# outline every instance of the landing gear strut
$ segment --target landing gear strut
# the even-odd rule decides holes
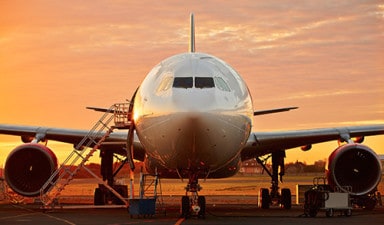
[[[197,175],[190,175],[188,184],[185,189],[186,189],[186,195],[182,197],[181,202],[181,217],[187,218],[191,216],[196,216],[200,218],[205,218],[206,205],[206,201],[204,196],[200,196],[199,197],[198,192],[202,189],[198,182],[198,180]],[[192,195],[188,196],[188,194],[189,193]]]
[[[285,150],[280,150],[272,153],[268,158],[264,159],[256,158],[257,162],[261,165],[271,178],[271,184],[270,191],[266,188],[261,188],[259,195],[259,207],[264,209],[268,209],[270,205],[279,205],[283,208],[290,209],[292,205],[291,198],[291,193],[290,189],[284,188],[279,193],[279,185],[278,187],[279,179],[280,175],[280,182],[282,182],[282,178],[285,173],[284,162],[285,154]],[[272,157],[272,172],[270,172],[266,166],[266,160],[270,157]],[[279,171],[279,166],[280,168],[280,174]]]
[[[101,169],[100,167],[102,178],[103,176],[103,181],[107,181],[107,184],[111,187],[123,197],[126,198],[128,197],[128,189],[126,185],[119,185],[115,184],[114,176],[115,176],[126,162],[122,162],[121,166],[114,173],[113,168],[113,152],[104,150],[100,150],[101,164]],[[99,187],[95,189],[94,196],[94,205],[104,205],[109,204],[124,205],[124,203],[118,198],[107,188],[103,184],[99,184]]]

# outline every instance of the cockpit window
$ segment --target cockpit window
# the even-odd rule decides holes
[[[173,87],[176,88],[192,88],[193,86],[193,78],[191,77],[176,77],[174,78]]]
[[[173,78],[171,77],[165,77],[161,82],[157,90],[158,92],[161,91],[167,91],[172,85]]]
[[[214,77],[215,85],[216,83],[217,88],[223,91],[231,92],[230,91],[230,89],[226,82],[220,77]]]
[[[231,90],[225,80],[221,77],[176,77],[173,79],[173,83],[172,87],[177,88],[194,88],[192,87],[203,89],[208,88],[212,88],[216,87],[220,90],[223,91],[230,92]],[[169,86],[167,85],[170,85],[171,79],[165,79],[160,85],[158,90],[162,91],[167,90]]]
[[[215,86],[214,81],[212,77],[195,77],[195,87],[198,88],[213,88]]]

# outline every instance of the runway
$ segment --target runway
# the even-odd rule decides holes
[[[144,218],[131,218],[126,208],[97,208],[87,207],[83,205],[75,206],[43,212],[39,205],[33,204],[20,205],[4,204],[0,204],[0,224],[37,224],[44,225],[57,224],[59,225],[78,224],[160,224],[240,224],[244,225],[251,224],[261,224],[265,225],[274,224],[296,224],[317,225],[336,224],[340,225],[365,224],[383,224],[384,220],[384,207],[379,207],[372,211],[358,209],[354,209],[351,217],[340,216],[337,212],[333,218],[326,217],[324,212],[320,211],[316,217],[312,218],[303,216],[303,210],[301,206],[295,206],[290,210],[286,210],[278,208],[272,208],[268,210],[259,209],[256,205],[252,204],[207,205],[207,214],[205,219],[200,219],[193,217],[186,219],[179,218],[179,209],[177,204],[169,205],[166,206],[166,214],[162,213],[158,213],[154,217]]]

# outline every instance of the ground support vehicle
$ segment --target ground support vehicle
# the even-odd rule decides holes
[[[331,190],[330,186],[326,184],[326,178],[320,177],[314,178],[313,186],[309,190],[305,192],[305,196],[304,213],[306,216],[315,217],[320,210],[324,210],[327,217],[332,217],[337,210],[343,215],[348,217],[352,215],[352,206],[349,192],[342,192],[341,189]],[[350,190],[350,187],[343,187],[344,190]]]

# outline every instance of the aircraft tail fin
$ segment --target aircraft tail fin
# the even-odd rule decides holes
[[[193,53],[194,51],[195,53],[195,30],[194,19],[194,15],[192,12],[190,15],[190,35],[189,52]]]

